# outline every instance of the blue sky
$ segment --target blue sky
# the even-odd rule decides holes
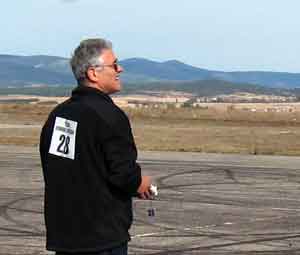
[[[82,39],[93,37],[103,37],[112,40],[117,55],[122,59],[133,57],[143,57],[158,61],[176,59],[192,65],[204,68],[229,71],[237,70],[258,70],[300,72],[300,35],[299,31],[300,23],[300,1],[296,0],[275,1],[275,0],[189,0],[184,1],[174,0],[129,0],[125,1],[77,0],[12,0],[2,1],[0,23],[1,31],[0,54],[15,54],[26,55],[43,54],[70,57],[72,51]]]

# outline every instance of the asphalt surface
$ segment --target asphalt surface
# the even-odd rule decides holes
[[[139,157],[144,173],[154,176],[154,180],[159,189],[159,196],[154,201],[135,200],[133,205],[135,216],[135,220],[131,230],[132,239],[129,250],[129,254],[150,254],[154,255],[171,254],[214,254],[218,255],[241,254],[258,254],[287,255],[300,254],[300,157],[251,156],[211,154],[142,152]],[[45,250],[45,232],[43,218],[43,182],[37,148],[16,146],[8,146],[0,145],[0,255],[23,254],[29,255],[48,254],[54,254]],[[149,216],[149,210],[153,211],[155,216]]]

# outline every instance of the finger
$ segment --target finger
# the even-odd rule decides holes
[[[145,195],[143,194],[145,193],[141,193],[139,194],[141,199],[146,199]]]
[[[146,190],[144,194],[147,199],[151,198],[151,194],[149,190],[147,190],[147,192]]]

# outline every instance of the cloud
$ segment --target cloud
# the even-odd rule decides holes
[[[66,3],[74,3],[80,1],[78,0],[61,0],[61,2]]]

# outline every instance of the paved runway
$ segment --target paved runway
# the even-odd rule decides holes
[[[154,255],[171,254],[214,254],[218,255],[241,254],[252,254],[287,255],[300,254],[300,158],[294,157],[250,156],[213,154],[181,153],[166,153],[142,152],[139,158],[145,173],[153,175],[159,188],[159,197],[153,201],[134,200],[135,221],[131,231],[130,254],[150,254]],[[0,145],[0,255],[23,254],[29,255],[48,254],[53,253],[45,251],[44,245],[43,206],[43,182],[37,149],[32,147],[10,146]],[[152,207],[155,211],[155,216],[148,216],[148,211]]]

